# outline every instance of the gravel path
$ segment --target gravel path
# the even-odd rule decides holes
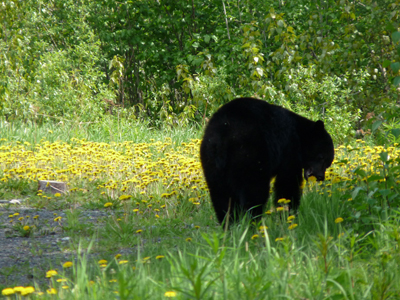
[[[70,244],[71,238],[64,231],[63,227],[66,220],[66,211],[51,211],[43,209],[34,209],[18,205],[0,204],[0,285],[10,286],[25,285],[23,286],[32,285],[34,282],[41,283],[47,282],[45,275],[47,271],[53,268],[61,268],[63,262],[76,260],[76,252],[70,250]],[[79,223],[87,223],[96,224],[99,218],[103,218],[107,216],[106,212],[91,210],[82,210],[79,219]],[[22,225],[36,225],[37,229],[34,235],[23,237],[23,232]],[[61,221],[54,221],[56,217],[61,217]],[[11,219],[10,215],[14,215]],[[11,224],[9,220],[13,220]],[[15,224],[23,224],[18,226]]]

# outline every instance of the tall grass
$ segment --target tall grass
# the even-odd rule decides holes
[[[18,121],[9,123],[4,120],[0,120],[0,127],[1,137],[11,141],[29,142],[36,145],[43,137],[50,142],[59,140],[68,142],[71,138],[84,139],[95,142],[117,142],[132,141],[135,143],[142,143],[147,142],[151,139],[158,140],[163,140],[169,136],[176,145],[194,138],[201,138],[203,129],[199,126],[177,127],[151,128],[147,123],[136,120],[132,120],[111,118],[106,118],[96,123],[87,123],[70,121],[66,120],[58,123],[54,122],[47,123],[40,125],[30,122],[23,123]]]
[[[338,163],[340,167],[330,174],[331,182],[326,185],[307,184],[299,211],[291,216],[287,210],[277,211],[270,202],[261,223],[254,224],[246,218],[226,231],[216,222],[212,206],[205,191],[197,191],[202,205],[196,205],[184,196],[185,189],[172,188],[178,192],[167,199],[161,197],[161,190],[150,198],[147,193],[124,202],[102,194],[93,187],[88,193],[76,191],[56,201],[65,201],[62,207],[71,205],[63,231],[72,239],[70,249],[78,249],[74,256],[73,266],[69,268],[58,267],[58,275],[48,279],[48,284],[35,284],[36,292],[29,296],[33,299],[163,299],[169,297],[181,299],[400,299],[400,212],[395,198],[388,200],[391,206],[384,218],[374,212],[383,210],[376,198],[397,192],[397,182],[390,181],[396,174],[398,168],[386,160],[378,161],[380,156],[375,153],[364,177],[358,164],[366,160],[356,155],[352,159],[348,153],[355,153],[353,148],[339,153],[346,158]],[[76,138],[102,142],[122,142],[128,140],[138,143],[170,137],[177,144],[201,136],[201,130],[195,128],[151,130],[144,124],[113,121],[109,123],[91,124],[46,125],[41,127],[1,123],[2,138],[15,141],[34,143],[45,137],[49,142]],[[102,209],[109,214],[99,222],[99,227],[79,224],[79,213],[75,213],[71,207],[78,202],[93,208]],[[25,188],[26,194],[32,194],[29,204],[44,208],[52,201],[44,200],[36,192],[15,179],[0,183],[0,192]],[[380,165],[390,172],[386,180],[368,175]],[[166,205],[159,218],[155,217],[153,209],[165,203]],[[337,181],[339,174],[340,169],[348,178]],[[366,190],[365,194],[355,192],[355,185]],[[105,201],[114,201],[111,208],[104,208]],[[389,182],[395,186],[390,190],[382,187]],[[181,151],[181,155],[193,156],[193,152]],[[372,188],[382,192],[376,196],[371,194]],[[57,294],[53,295],[45,291],[53,287]],[[1,288],[14,287],[13,283],[7,282]],[[120,257],[114,255],[127,249],[131,249]],[[13,294],[10,299],[20,299],[19,294]],[[98,263],[99,258],[107,259],[106,263]],[[133,211],[138,206],[143,214]],[[367,198],[370,207],[363,205]],[[165,188],[161,183],[154,188]]]

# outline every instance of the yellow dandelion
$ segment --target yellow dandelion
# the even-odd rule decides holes
[[[99,259],[98,264],[106,264],[109,262],[107,260],[103,259],[101,260],[100,261]]]
[[[344,221],[344,219],[340,217],[339,217],[335,219],[335,223],[340,223]]]
[[[295,229],[298,225],[299,224],[293,224],[289,226],[288,229],[291,230]]]
[[[63,268],[68,268],[73,266],[73,263],[70,261],[68,261],[63,264]]]
[[[138,212],[140,210],[138,209],[133,209],[133,212]]]
[[[140,233],[144,230],[140,229],[139,229],[135,232],[138,233]]]
[[[109,202],[105,203],[104,206],[105,208],[109,207],[113,205],[113,203]]]
[[[14,287],[14,292],[17,293],[21,293],[24,289],[24,287],[22,286],[16,286],[18,287]]]
[[[116,254],[115,257],[115,259],[119,259],[122,255],[120,254]]]
[[[61,193],[55,193],[54,196],[57,197],[61,197]]]
[[[251,238],[253,240],[259,238],[259,235],[258,234],[254,234]]]
[[[271,210],[267,210],[265,213],[265,214],[270,215],[272,214],[272,211]]]
[[[46,278],[50,278],[58,274],[56,270],[50,270],[46,272]]]
[[[35,292],[35,288],[31,286],[27,286],[29,287],[25,287],[21,292],[21,296],[26,296],[31,294]]]
[[[158,260],[161,259],[165,257],[164,255],[160,255],[156,256],[157,261]]]
[[[127,264],[128,262],[128,260],[121,260],[118,262],[121,266],[123,264]]]
[[[164,296],[169,298],[174,297],[176,297],[177,293],[176,295],[176,292],[172,291],[169,291],[165,292]]]
[[[266,226],[260,226],[259,229],[259,231],[263,231],[268,229],[268,227]]]
[[[61,220],[62,218],[63,217],[59,216],[55,218],[54,221],[55,222],[57,222]]]
[[[51,288],[46,291],[48,294],[57,294],[57,290],[55,288]]]
[[[279,212],[282,211],[284,211],[284,207],[279,207],[275,209]]]
[[[286,199],[284,198],[282,198],[278,200],[278,203],[285,203]]]
[[[191,242],[192,240],[193,239],[189,237],[185,239],[187,242]]]
[[[290,221],[296,218],[294,217],[296,216],[292,215],[288,217],[287,220]]]
[[[23,227],[23,230],[27,231],[30,230],[30,227],[27,225]]]
[[[276,242],[281,241],[285,240],[283,239],[285,238],[279,237],[275,239]]]

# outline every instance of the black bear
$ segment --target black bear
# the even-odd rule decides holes
[[[312,121],[286,109],[275,105],[269,104],[265,101],[251,98],[238,98],[222,106],[211,118],[206,128],[200,150],[201,162],[215,212],[220,223],[222,223],[230,207],[230,217],[249,211],[252,216],[260,216],[268,199],[271,179],[276,176],[274,186],[275,202],[281,198],[290,199],[289,207],[296,210],[300,203],[303,175],[307,179],[311,176],[315,176],[317,180],[325,180],[325,171],[331,164],[334,158],[334,147],[330,134],[325,130],[323,121]]]

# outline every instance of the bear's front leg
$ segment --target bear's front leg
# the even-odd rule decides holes
[[[275,197],[275,207],[279,199],[284,198],[290,200],[289,207],[291,209],[297,209],[300,204],[300,199],[302,194],[302,190],[301,188],[303,180],[302,172],[302,168],[294,168],[296,169],[281,170],[277,175],[275,179],[274,187]]]

